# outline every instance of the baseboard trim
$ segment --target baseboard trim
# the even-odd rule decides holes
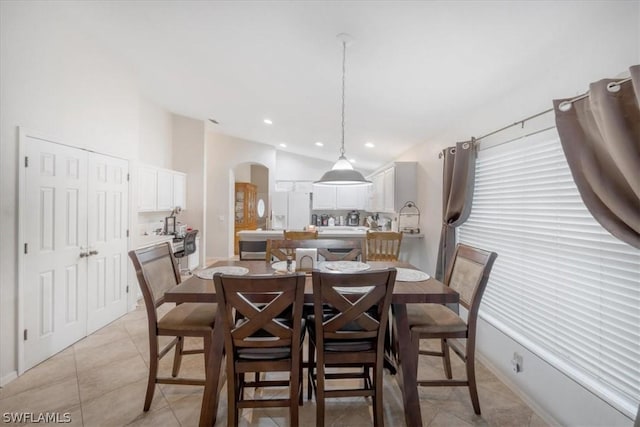
[[[523,392],[521,388],[517,386],[514,382],[493,364],[487,357],[477,350],[476,353],[476,359],[480,362],[494,375],[514,393],[521,399],[541,418],[549,425],[555,427],[561,427],[562,425],[550,414],[545,410],[533,399],[527,394]]]
[[[2,377],[0,377],[0,387],[3,387],[14,380],[18,378],[18,376],[17,371],[12,371],[6,375]]]

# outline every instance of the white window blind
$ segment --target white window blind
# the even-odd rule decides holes
[[[600,226],[584,206],[572,178],[555,129],[536,136],[481,150],[477,159],[475,188],[471,216],[458,230],[458,241],[499,253],[481,307],[480,316],[634,419],[640,399],[640,251],[616,239]]]

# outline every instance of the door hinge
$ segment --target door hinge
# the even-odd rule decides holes
[[[129,293],[129,285],[127,285],[126,288],[126,293]]]
[[[29,162],[28,158],[29,160],[28,156],[25,156],[25,159],[24,164],[25,168],[29,166]]]
[[[26,243],[24,243],[24,254],[27,254],[28,252],[28,244]]]
[[[126,232],[126,237],[129,237],[129,229],[127,229]]]
[[[127,173],[126,179],[128,180],[126,181],[130,181],[130,173]]]
[[[28,330],[26,329],[24,329],[23,334],[23,339],[25,342],[28,338]]]

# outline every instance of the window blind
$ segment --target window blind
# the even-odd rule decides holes
[[[583,204],[568,167],[555,129],[542,134],[482,150],[478,154],[475,186],[471,216],[458,230],[458,241],[499,253],[480,310],[480,316],[622,411],[633,419],[640,400],[640,251],[616,239],[600,226]]]

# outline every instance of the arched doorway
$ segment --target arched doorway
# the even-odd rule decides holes
[[[238,241],[236,233],[241,230],[258,229],[266,229],[268,224],[269,211],[268,207],[269,193],[269,169],[265,166],[261,164],[248,162],[239,164],[235,166],[232,172],[233,180],[233,199],[231,205],[232,218],[234,218],[233,236],[234,246],[234,255],[237,255]]]

